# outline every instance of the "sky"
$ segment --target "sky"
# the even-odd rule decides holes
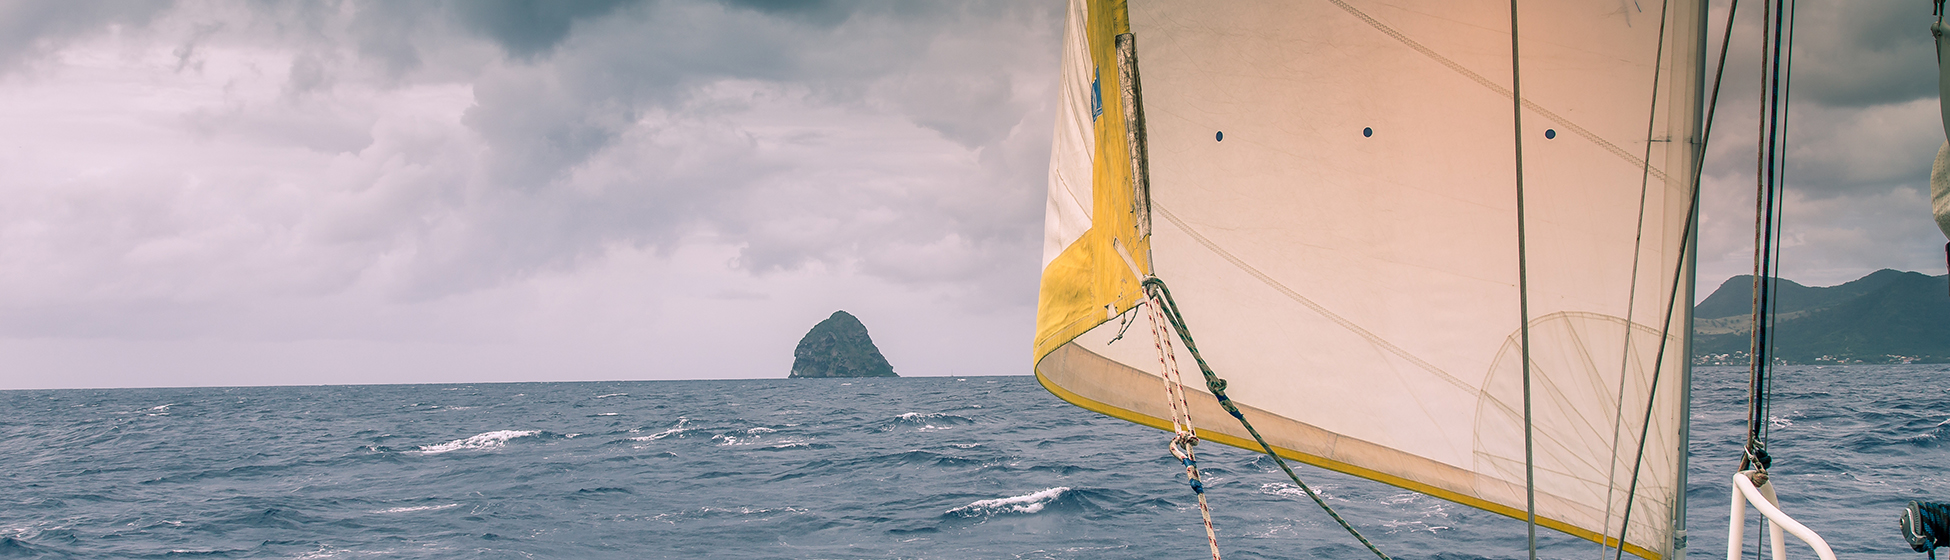
[[[670,0],[550,2],[516,0],[207,2],[10,0],[0,3],[0,389],[784,377],[799,336],[837,309],[857,315],[901,375],[1026,375],[1029,367],[1063,2]],[[1941,131],[1927,1],[1806,2],[1799,8],[1783,276],[1810,285],[1834,285],[1885,267],[1943,274],[1942,238],[1928,217],[1928,171]],[[1706,171],[1699,280],[1703,292],[1750,268],[1755,89],[1728,85]],[[1755,75],[1756,17],[1742,13],[1728,76]],[[1717,38],[1724,3],[1712,13]]]

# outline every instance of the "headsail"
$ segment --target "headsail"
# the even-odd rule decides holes
[[[1519,517],[1525,505],[1519,302],[1507,3],[1451,0],[1388,3],[1348,0],[1256,4],[1073,0],[1065,42],[1063,96],[1051,166],[1050,209],[1035,349],[1037,375],[1054,394],[1086,408],[1159,428],[1167,423],[1153,346],[1134,337],[1113,343],[1120,315],[1142,299],[1139,274],[1155,274],[1169,283],[1207,358],[1269,441],[1288,457]],[[1680,488],[1691,293],[1687,231],[1699,106],[1703,7],[1697,0],[1673,0],[1664,6],[1650,2],[1535,2],[1523,6],[1524,152],[1539,523],[1596,541],[1618,535],[1632,494],[1625,550],[1650,559],[1668,555]],[[1150,193],[1133,188],[1112,40],[1126,31],[1138,37],[1149,148]],[[1256,448],[1208,396],[1193,405],[1208,440]]]

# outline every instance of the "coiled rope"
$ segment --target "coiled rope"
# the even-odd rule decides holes
[[[1928,553],[1930,560],[1935,560],[1934,549],[1950,543],[1950,504],[1942,503],[1911,501],[1905,508],[1898,522],[1906,539],[1915,551]]]
[[[1201,474],[1197,466],[1194,448],[1198,441],[1192,422],[1181,375],[1177,367],[1174,349],[1162,327],[1167,321],[1156,296],[1151,296],[1141,306],[1147,310],[1154,341],[1159,353],[1165,384],[1167,402],[1172,410],[1172,424],[1174,435],[1169,444],[1170,451],[1184,465],[1190,486],[1197,498],[1213,560],[1222,560],[1212,522],[1210,508],[1206,498]]]
[[[1193,338],[1164,282],[1155,276],[1144,279],[1143,285],[1150,301],[1159,302],[1154,308],[1166,318],[1199,367],[1209,390],[1221,406],[1243,426],[1263,450],[1298,487],[1344,529],[1381,560],[1393,560],[1362,535],[1343,518],[1314,490],[1300,479],[1286,462],[1272,448],[1225,393],[1227,382],[1218,377],[1200,354]]]

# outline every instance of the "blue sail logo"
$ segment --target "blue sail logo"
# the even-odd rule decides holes
[[[1100,82],[1100,76],[1097,70],[1093,67],[1093,80],[1091,86],[1091,110],[1093,123],[1101,116],[1103,112]]]

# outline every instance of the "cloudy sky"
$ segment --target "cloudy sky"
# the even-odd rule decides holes
[[[0,3],[0,388],[783,377],[799,335],[837,308],[859,315],[902,375],[1027,375],[1063,2],[698,1],[199,2],[12,0]],[[1927,173],[1941,139],[1927,1],[1808,2],[1801,7],[1784,276],[1816,286],[1839,283],[1883,267],[1943,274],[1942,240],[1927,216]],[[1708,289],[1749,266],[1755,90],[1729,87],[1709,164],[1700,281]],[[1737,29],[1731,76],[1753,76],[1756,28]]]

